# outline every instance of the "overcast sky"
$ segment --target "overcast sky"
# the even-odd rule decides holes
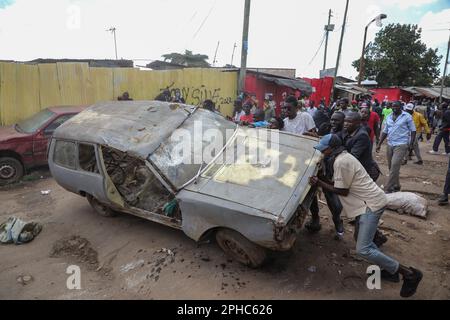
[[[209,55],[212,64],[217,44],[220,40],[216,66],[222,66],[231,62],[234,43],[238,45],[234,58],[234,64],[239,66],[242,34],[244,0],[40,0],[0,0],[0,58],[19,61],[40,58],[115,58],[113,36],[105,30],[113,26],[117,27],[118,58],[154,60],[160,59],[162,54],[173,52],[182,52],[186,49]],[[336,25],[336,30],[330,34],[327,68],[334,67],[345,7],[345,0],[275,0],[253,0],[251,10],[248,65],[254,67],[297,68],[297,76],[318,77],[323,64],[324,46],[318,50],[323,38],[329,8],[333,11],[332,23]],[[353,79],[357,73],[350,63],[360,56],[365,24],[381,12],[389,16],[383,23],[418,23],[423,29],[423,39],[429,47],[438,48],[441,55],[445,56],[450,26],[450,0],[350,0],[348,19],[339,74]],[[368,41],[372,41],[379,28],[374,23],[369,30]],[[144,66],[148,61],[135,61]]]

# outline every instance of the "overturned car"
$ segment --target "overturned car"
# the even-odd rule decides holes
[[[295,242],[297,233],[302,226],[316,191],[308,182],[309,177],[316,174],[320,154],[312,147],[317,143],[316,139],[265,129],[255,129],[238,127],[217,113],[187,105],[150,101],[99,102],[65,123],[55,131],[49,149],[49,166],[55,180],[67,190],[86,197],[95,211],[104,216],[113,216],[120,212],[127,213],[181,230],[196,242],[213,235],[222,249],[233,258],[249,267],[258,267],[264,262],[268,250],[283,251],[289,250]]]

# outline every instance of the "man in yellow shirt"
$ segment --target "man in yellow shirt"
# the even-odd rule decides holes
[[[419,146],[418,139],[420,135],[423,131],[424,130],[427,135],[427,140],[428,142],[431,138],[431,131],[429,127],[428,123],[425,118],[421,113],[414,111],[415,107],[411,102],[410,104],[406,105],[405,110],[407,112],[413,117],[413,121],[417,130],[416,138],[414,144],[414,152],[416,156],[418,161],[413,164],[422,165],[423,165],[423,161],[421,155]],[[408,163],[407,162],[407,159],[405,157],[404,164]],[[410,151],[410,155],[411,157],[411,153]]]

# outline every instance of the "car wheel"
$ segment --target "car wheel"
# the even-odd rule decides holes
[[[5,185],[17,182],[23,177],[24,171],[22,163],[18,160],[14,158],[8,157],[0,157],[0,185]]]
[[[87,195],[87,198],[89,203],[94,210],[95,212],[104,217],[113,217],[117,216],[117,212],[116,212],[110,208],[101,203],[91,195]]]
[[[267,255],[266,249],[265,249],[254,243],[250,241],[239,233],[233,230],[227,229],[220,229],[216,234],[216,239],[218,244],[225,253],[234,259],[247,266],[253,268],[257,268],[263,264],[266,259]]]

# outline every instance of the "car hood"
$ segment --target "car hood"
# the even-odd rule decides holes
[[[27,137],[28,135],[29,134],[21,133],[19,132],[14,129],[14,126],[7,126],[5,127],[0,127],[0,143],[6,142],[10,140],[20,138]]]
[[[236,141],[243,140],[246,146],[253,146],[260,152],[266,152],[272,159],[273,166],[246,163],[220,164],[219,160],[208,166],[207,170],[203,173],[196,183],[192,183],[184,189],[237,203],[268,213],[281,219],[289,219],[306,196],[310,189],[309,178],[317,173],[317,165],[321,157],[320,153],[313,148],[317,143],[317,139],[269,130],[262,129],[258,130],[245,128],[239,128]],[[279,136],[270,138],[272,148],[261,142],[266,139],[260,136],[254,137],[256,131],[264,131],[270,135],[274,134]],[[275,164],[278,158],[278,166]]]

